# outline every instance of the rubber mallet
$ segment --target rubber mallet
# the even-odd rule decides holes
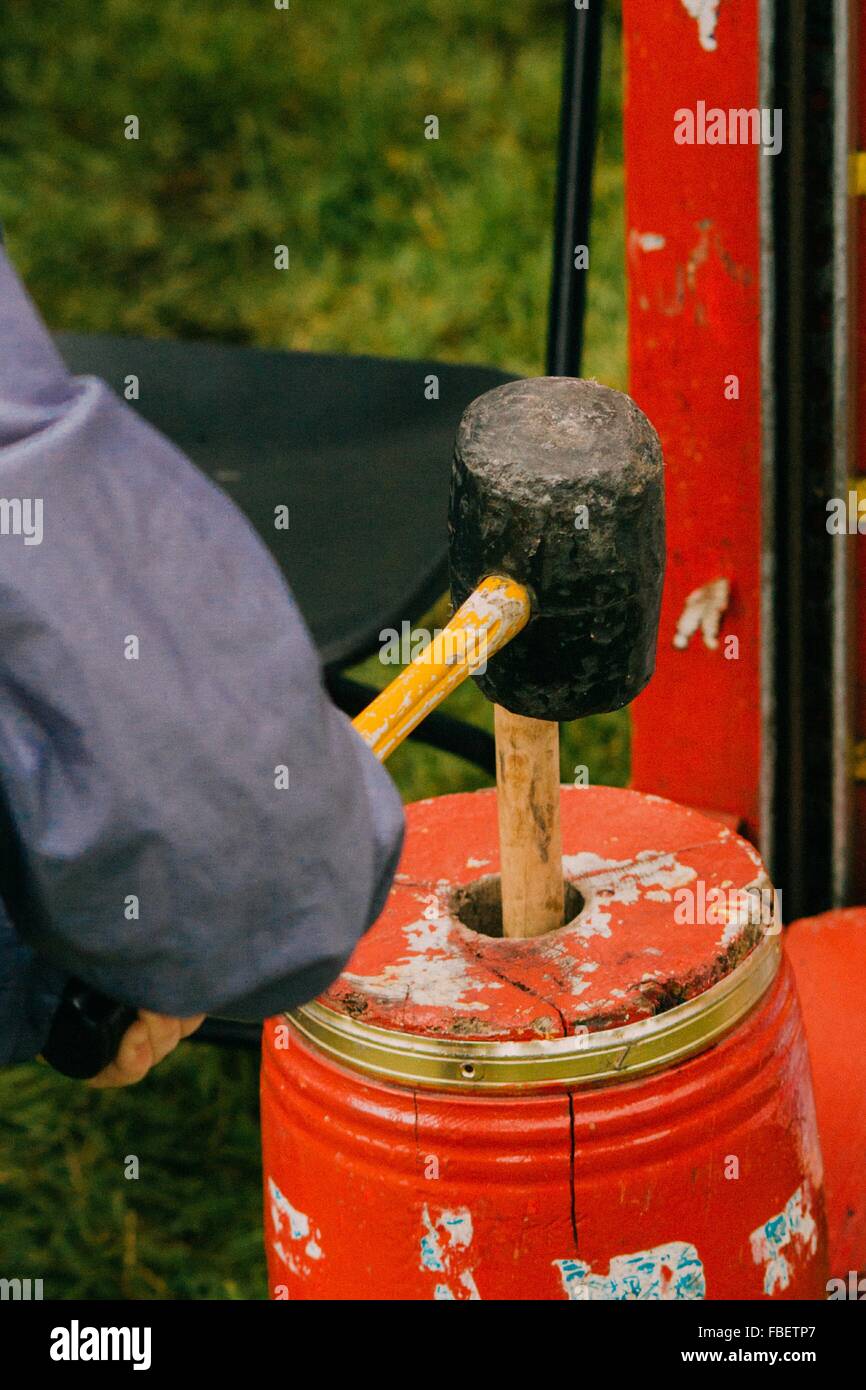
[[[384,757],[469,673],[495,705],[504,936],[533,936],[563,924],[563,883],[559,834],[559,770],[558,723],[622,707],[636,696],[652,675],[664,568],[663,464],[658,436],[630,397],[594,382],[565,378],[539,378],[503,384],[473,402],[464,413],[456,440],[449,517],[452,602],[459,608],[449,625],[354,723],[380,757]]]
[[[659,441],[647,419],[627,396],[587,380],[545,378],[508,383],[473,401],[462,418],[456,444],[449,519],[452,598],[458,609],[449,625],[353,722],[376,755],[382,760],[470,673],[495,703],[503,932],[511,937],[536,936],[563,924],[563,883],[559,829],[558,722],[620,707],[635,697],[652,675],[664,562],[662,457]],[[60,1071],[75,1077],[93,1076],[115,1056],[121,1037],[138,1013],[75,981],[68,986],[43,1055]]]

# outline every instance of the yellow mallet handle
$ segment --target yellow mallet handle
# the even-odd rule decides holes
[[[458,610],[446,627],[431,640],[423,651],[353,720],[354,726],[379,760],[384,761],[412,730],[468,676],[478,669],[525,626],[531,614],[531,604],[528,592],[522,585],[505,577],[491,576],[484,580]]]

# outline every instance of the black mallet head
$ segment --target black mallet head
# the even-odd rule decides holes
[[[475,678],[487,697],[516,714],[559,722],[620,708],[636,696],[652,677],[665,561],[663,466],[660,439],[644,414],[627,395],[587,379],[539,378],[506,383],[477,398],[464,412],[456,440],[449,514],[451,593],[457,608],[486,576],[503,573],[528,587],[534,613],[525,629],[491,659],[485,673]]]

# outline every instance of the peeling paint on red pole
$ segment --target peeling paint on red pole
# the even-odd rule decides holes
[[[746,891],[767,885],[754,849],[721,825],[659,799],[613,788],[564,790],[562,805],[564,864],[574,918],[558,931],[534,940],[506,942],[465,925],[490,926],[490,886],[498,869],[495,797],[487,793],[440,798],[408,808],[408,842],[389,904],[318,1011],[294,1024],[274,1019],[267,1026],[263,1071],[264,1172],[269,1273],[272,1297],[391,1299],[817,1298],[825,1296],[826,1270],[821,1164],[803,1033],[789,968],[759,924]],[[711,1018],[710,1000],[732,999],[770,960],[772,968],[747,1009],[670,1066],[651,1050]],[[564,1057],[577,1067],[593,1056],[607,1056],[607,1073],[592,1085],[550,1079]],[[397,1063],[417,1070],[414,1085],[387,1073]],[[631,1072],[646,1056],[657,1070]]]
[[[758,0],[653,0],[623,0],[626,69],[625,148],[629,306],[630,392],[661,435],[666,464],[668,559],[655,678],[634,703],[632,781],[637,788],[743,817],[753,837],[760,829],[761,687],[762,422],[759,167],[764,156],[755,144],[675,143],[676,112],[760,108]]]

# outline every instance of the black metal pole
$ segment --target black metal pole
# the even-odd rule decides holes
[[[573,0],[567,0],[567,21],[559,139],[554,244],[547,356],[548,375],[579,376],[583,342],[587,270],[575,264],[582,247],[589,247],[592,179],[596,138],[602,35],[603,0],[587,0],[587,8],[577,9]]]
[[[837,247],[846,170],[833,155],[848,118],[840,85],[840,66],[846,62],[846,35],[838,28],[839,7],[811,4],[809,0],[776,0],[771,105],[784,113],[782,152],[768,161],[772,192],[775,414],[775,563],[777,595],[775,614],[775,716],[778,750],[774,792],[776,840],[771,872],[784,893],[786,919],[824,911],[844,899],[847,877],[847,809],[839,786],[845,774],[846,679],[837,649],[844,636],[846,597],[840,593],[839,564],[848,538],[827,534],[827,500],[847,496],[848,456],[839,417],[840,377],[845,369],[837,343],[848,290]]]

